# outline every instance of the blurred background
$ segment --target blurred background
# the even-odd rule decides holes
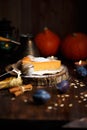
[[[74,32],[77,31],[83,31],[87,33],[87,22],[86,18],[87,14],[86,15],[87,9],[86,1],[84,0],[24,0],[0,0],[0,21],[1,21],[4,19],[10,21],[12,25],[14,28],[16,33],[22,33],[26,34],[27,33],[31,33],[35,34],[42,30],[44,26],[48,26],[51,29],[57,33],[62,37],[63,37],[68,33]],[[1,31],[1,25],[2,23],[0,22],[0,33]],[[4,26],[3,27],[4,29]]]
[[[0,0],[0,35],[3,36],[7,37],[11,37],[15,40],[19,40],[20,42],[21,36],[25,36],[26,38],[26,34],[33,34],[33,36],[34,36],[41,31],[42,31],[45,26],[46,26],[56,33],[62,38],[63,38],[68,34],[74,32],[82,32],[87,33],[87,20],[86,15],[87,17],[86,11],[87,13],[86,1],[84,0]]]

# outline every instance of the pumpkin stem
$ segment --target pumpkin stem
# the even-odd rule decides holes
[[[48,30],[48,27],[44,27],[44,31]]]
[[[73,37],[77,37],[75,36],[78,34],[74,33],[72,35]]]

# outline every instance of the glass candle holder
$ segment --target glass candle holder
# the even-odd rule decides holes
[[[75,65],[78,66],[87,66],[87,62],[85,61],[80,60],[79,62],[75,62]]]
[[[86,65],[87,67],[87,62],[85,61],[80,60],[79,62],[75,62],[76,70],[77,74],[81,77],[86,77],[87,75],[87,70]]]

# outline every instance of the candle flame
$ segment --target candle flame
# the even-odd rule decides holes
[[[80,66],[82,62],[82,61],[80,59],[79,64]]]

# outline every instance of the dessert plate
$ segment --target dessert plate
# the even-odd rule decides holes
[[[31,84],[36,86],[41,85],[46,85],[44,86],[48,85],[46,86],[54,85],[62,81],[63,80],[65,80],[69,78],[69,75],[67,67],[65,65],[61,65],[60,69],[56,70],[47,71],[49,70],[45,71],[38,71],[31,73],[33,74],[29,76],[22,73],[22,64],[20,59],[19,61],[14,64],[8,65],[6,68],[6,72],[8,72],[14,69],[19,71],[20,69],[21,73],[21,76],[24,82],[24,84],[26,84],[31,83]],[[13,72],[9,74],[16,75],[18,74],[12,71]]]
[[[55,70],[55,74],[54,72],[52,73],[53,72],[49,73],[45,73],[42,75],[35,74],[37,75],[34,74],[30,76],[22,75],[22,78],[24,82],[24,84],[26,84],[30,83],[35,86],[54,86],[59,83],[63,80],[65,80],[69,79],[69,75],[68,70],[66,66],[62,65],[60,70],[56,71]]]

